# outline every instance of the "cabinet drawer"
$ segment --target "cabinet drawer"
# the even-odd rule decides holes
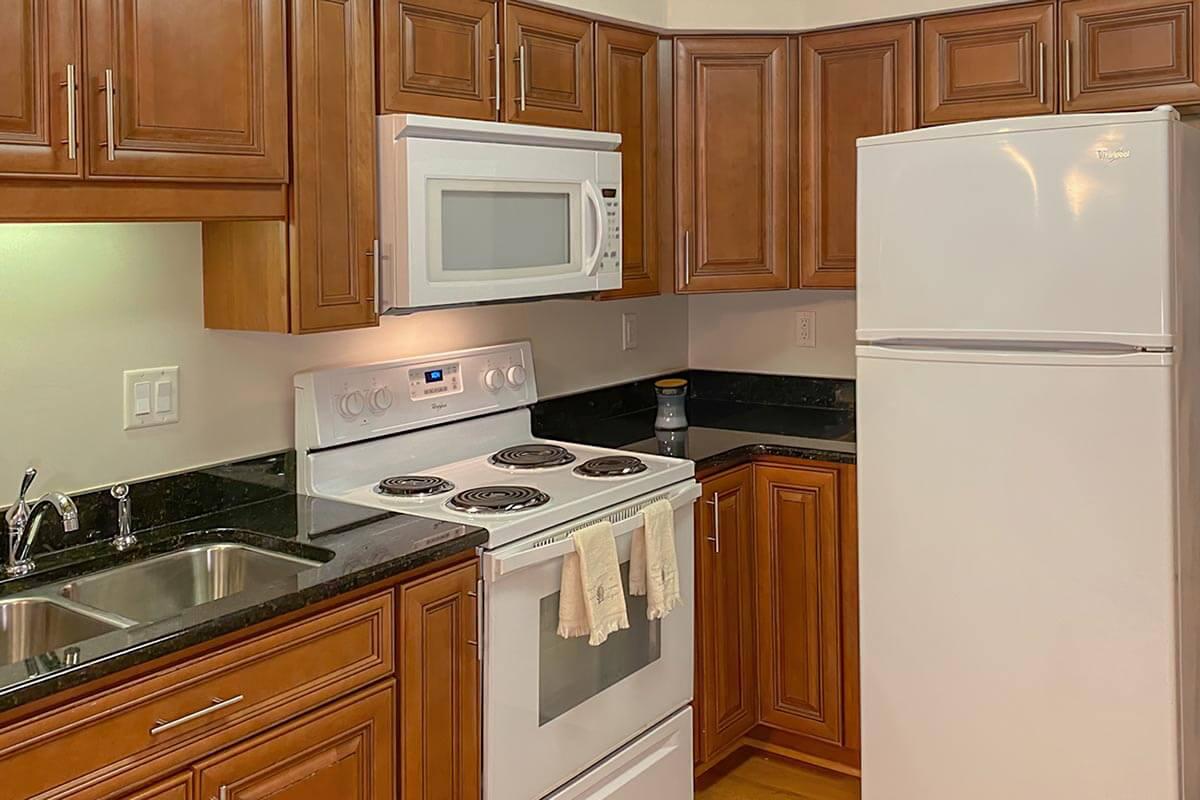
[[[134,786],[316,705],[389,675],[393,672],[393,599],[388,591],[213,653],[65,708],[12,726],[0,733],[0,773],[5,776],[4,796],[81,799],[111,794],[98,785],[118,775],[123,786]]]

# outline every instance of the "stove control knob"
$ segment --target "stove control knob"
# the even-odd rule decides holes
[[[509,385],[515,388],[521,386],[525,383],[527,376],[526,369],[520,365],[513,365],[508,368],[506,375]]]
[[[351,391],[339,398],[338,405],[339,414],[348,419],[352,419],[359,416],[363,413],[365,405],[365,400],[361,391]]]
[[[505,375],[500,369],[489,369],[485,374],[483,380],[486,387],[493,392],[498,391],[504,387],[505,383]]]
[[[392,406],[393,398],[391,391],[386,387],[378,387],[371,394],[368,402],[371,409],[376,413],[381,414],[385,412]]]

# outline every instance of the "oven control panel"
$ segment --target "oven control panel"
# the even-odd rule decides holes
[[[622,266],[621,231],[621,205],[618,188],[613,187],[601,187],[607,222],[607,237],[602,247],[599,271],[613,271],[620,273]]]
[[[295,377],[296,398],[297,448],[303,451],[374,438],[496,412],[529,406],[537,401],[531,347],[527,341],[386,362],[300,373]]]

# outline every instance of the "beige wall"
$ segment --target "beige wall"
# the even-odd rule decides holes
[[[691,296],[689,300],[689,364],[692,368],[844,378],[853,378],[855,374],[854,344],[855,336],[855,292],[799,290]],[[811,348],[795,346],[796,312],[804,310],[816,313],[816,346]]]
[[[73,491],[292,446],[292,374],[316,366],[384,359],[525,338],[533,340],[540,393],[545,396],[681,369],[687,362],[687,299],[675,296],[608,303],[569,300],[432,312],[385,319],[377,330],[300,337],[208,331],[202,325],[200,224],[196,223],[92,225],[0,225],[0,504],[11,502],[23,467],[33,463],[43,471],[38,487]],[[181,421],[174,425],[128,432],[122,430],[122,370],[171,365],[181,367]],[[624,310],[638,313],[639,349],[622,353],[620,317]]]

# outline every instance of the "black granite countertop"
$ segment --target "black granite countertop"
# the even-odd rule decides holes
[[[187,609],[172,617],[118,630],[61,649],[0,666],[0,712],[174,652],[481,545],[488,538],[485,530],[288,493],[138,533],[138,546],[118,553],[108,541],[97,541],[62,552],[38,555],[38,571],[24,578],[0,581],[0,599],[55,592],[55,586],[69,579],[195,545],[214,542],[233,542],[308,558],[322,563],[283,580],[251,587],[221,599]]]

